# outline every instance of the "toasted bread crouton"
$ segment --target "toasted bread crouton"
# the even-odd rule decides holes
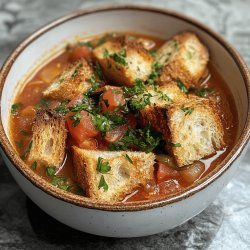
[[[156,57],[156,61],[163,65],[160,75],[158,79],[158,84],[162,85],[174,80],[181,79],[186,86],[189,87],[196,85],[205,73],[207,69],[207,65],[209,58],[208,50],[201,42],[195,34],[186,32],[187,33],[182,33],[175,36],[170,40],[165,43],[157,52]]]
[[[43,93],[44,96],[47,97],[54,99],[65,100],[70,100],[79,95],[87,91],[92,85],[90,81],[90,79],[93,74],[94,73],[92,68],[87,62],[85,59],[82,59],[71,65],[65,70],[64,70],[62,74],[55,79],[52,83]]]
[[[95,58],[99,63],[108,79],[112,80],[115,84],[122,85],[133,86],[136,79],[146,80],[150,74],[153,60],[148,51],[144,48],[142,44],[134,41],[130,41],[123,37],[118,37],[111,40],[94,49],[93,53]]]
[[[195,97],[190,97],[188,101],[176,103],[166,106],[155,105],[149,112],[142,113],[142,120],[144,125],[150,124],[152,128],[161,133],[166,143],[168,151],[175,157],[176,162],[179,167],[190,164],[206,156],[213,154],[217,150],[225,146],[224,139],[224,132],[221,120],[212,101],[208,99]]]
[[[175,105],[170,106],[167,110],[168,124],[170,132],[169,145],[179,167],[190,164],[197,160],[215,153],[219,149],[223,148],[225,146],[224,137],[224,129],[215,105],[211,100],[203,98],[193,97],[188,103]]]
[[[73,146],[73,160],[78,182],[86,191],[87,196],[92,199],[96,199],[100,201],[113,202],[120,201],[124,199],[126,195],[131,193],[135,189],[142,185],[146,185],[147,181],[154,178],[154,166],[155,155],[152,153],[119,151],[114,152],[90,150],[86,150]],[[105,175],[97,171],[98,159],[102,158],[102,162],[108,163],[111,168]],[[109,188],[105,191],[103,187],[99,187],[102,176],[104,177],[108,187]]]
[[[32,139],[32,143],[29,155],[27,161],[30,163],[37,161],[41,162],[50,166],[59,167],[63,162],[65,154],[67,131],[65,125],[65,121],[63,117],[50,111],[41,111],[38,112],[32,129],[33,131]]]
[[[180,102],[184,102],[188,100],[188,98],[186,94],[181,91],[175,82],[171,82],[171,83],[165,85],[159,86],[156,88],[152,86],[147,86],[148,94],[149,92],[152,96],[150,99],[150,105],[147,105],[144,109],[140,110],[140,117],[141,123],[145,126],[149,124],[154,127],[159,125],[157,124],[161,123],[165,123],[164,119],[161,114],[162,113],[157,111],[161,107],[165,107],[172,104]],[[168,128],[164,126],[163,126],[161,126],[164,130]],[[137,99],[138,100],[142,97],[138,96]],[[158,132],[162,132],[160,131],[158,130]]]

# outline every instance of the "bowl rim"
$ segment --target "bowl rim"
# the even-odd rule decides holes
[[[153,200],[138,201],[126,203],[121,202],[111,203],[105,203],[92,200],[86,197],[79,196],[62,190],[52,185],[31,170],[20,158],[12,146],[5,133],[2,122],[2,114],[0,109],[0,145],[3,151],[9,160],[18,171],[29,181],[36,187],[53,197],[80,207],[101,210],[119,212],[128,212],[146,210],[165,206],[185,199],[193,195],[207,187],[228,170],[234,161],[239,157],[246,146],[250,137],[250,73],[247,66],[237,51],[221,36],[200,22],[177,12],[163,8],[138,4],[106,4],[75,11],[71,13],[58,18],[34,32],[21,42],[14,50],[6,60],[1,69],[0,74],[0,95],[1,97],[5,81],[12,66],[16,59],[28,45],[48,31],[59,25],[77,17],[101,12],[123,10],[145,11],[173,17],[189,23],[195,26],[211,36],[219,43],[223,46],[234,60],[243,78],[247,94],[248,102],[248,108],[245,126],[238,140],[233,147],[231,151],[225,158],[216,168],[203,178],[187,188],[183,191],[177,193],[164,198],[160,198]],[[2,104],[0,102],[0,108]]]

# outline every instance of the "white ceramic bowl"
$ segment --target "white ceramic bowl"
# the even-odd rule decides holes
[[[2,156],[15,180],[31,200],[47,213],[61,222],[79,230],[93,234],[116,237],[134,237],[154,234],[178,226],[202,211],[212,202],[234,174],[237,169],[237,162],[245,147],[249,138],[250,118],[249,119],[250,94],[249,73],[246,66],[236,51],[223,39],[212,31],[195,21],[178,14],[157,8],[137,6],[120,6],[109,6],[79,11],[59,19],[41,29],[30,36],[15,49],[2,68],[0,76],[1,104],[1,114],[0,137]],[[24,79],[48,59],[52,55],[56,55],[64,48],[66,43],[80,36],[89,36],[110,31],[130,31],[148,34],[164,38],[168,38],[179,32],[188,30],[195,32],[209,48],[212,61],[230,88],[235,100],[239,119],[239,127],[237,135],[237,142],[230,153],[216,169],[203,179],[193,185],[184,192],[154,202],[150,201],[137,202],[123,204],[119,203],[113,205],[94,202],[86,198],[65,192],[47,183],[23,163],[13,148],[9,140],[8,123],[9,113],[12,100]]]

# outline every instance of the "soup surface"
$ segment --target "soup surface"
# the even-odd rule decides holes
[[[85,41],[81,41],[77,44],[69,45],[61,54],[54,58],[38,70],[30,81],[25,83],[23,88],[16,96],[12,106],[10,120],[10,130],[13,144],[22,159],[28,163],[33,170],[47,181],[66,191],[75,193],[81,195],[86,195],[83,184],[79,183],[72,159],[71,146],[76,145],[81,148],[99,150],[110,150],[110,145],[117,140],[112,133],[108,134],[109,130],[100,130],[100,126],[96,125],[89,133],[95,133],[95,129],[99,129],[101,133],[97,132],[94,136],[90,136],[91,140],[84,141],[84,143],[78,141],[81,131],[80,127],[82,123],[76,117],[70,118],[74,115],[79,114],[71,109],[71,116],[66,113],[66,122],[69,132],[66,143],[66,151],[63,163],[58,167],[52,166],[41,161],[27,162],[32,144],[32,138],[33,134],[32,130],[37,113],[47,109],[54,110],[60,106],[60,108],[66,108],[76,103],[78,97],[71,99],[65,100],[65,104],[55,98],[51,98],[45,97],[43,93],[62,72],[67,69],[68,65],[78,61],[79,59],[84,58],[91,64],[95,59],[92,58],[92,50],[109,40],[122,34],[108,34]],[[140,200],[152,199],[172,194],[184,189],[206,175],[216,167],[225,157],[232,148],[236,136],[237,128],[237,115],[234,101],[231,94],[224,81],[215,67],[209,61],[208,69],[199,82],[199,87],[189,88],[188,93],[195,94],[200,97],[209,99],[214,102],[223,125],[225,146],[216,150],[216,153],[204,157],[187,166],[178,167],[174,157],[169,151],[163,149],[162,139],[152,150],[156,155],[156,162],[154,166],[154,179],[147,181],[146,185],[139,186],[122,198],[125,202]],[[113,112],[116,107],[125,107],[127,99],[122,97],[124,91],[123,87],[118,87],[114,95],[114,90],[107,89],[103,90],[98,86],[101,90],[92,93],[97,106],[102,108],[102,112]],[[152,57],[165,42],[164,40],[139,34],[124,34],[131,39],[141,39],[143,45],[150,53]],[[123,137],[129,127],[131,129],[140,129],[142,128],[139,122],[138,110],[131,109],[124,116],[128,126],[123,124],[118,126],[118,141]],[[123,56],[117,54],[117,61],[122,62]],[[105,85],[115,85],[110,82],[105,77]],[[138,149],[132,146],[129,150],[138,151]],[[176,143],[173,147],[181,146]],[[85,130],[90,128],[82,126]],[[107,139],[107,134],[112,137]],[[101,188],[106,189],[104,184]],[[187,116],[189,111],[193,110],[187,110]],[[108,105],[105,100],[109,101]],[[125,126],[125,133],[123,130]]]

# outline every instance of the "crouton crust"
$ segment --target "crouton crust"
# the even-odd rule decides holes
[[[70,100],[79,95],[85,92],[92,86],[90,80],[90,79],[94,72],[93,69],[88,63],[85,59],[80,59],[80,60],[74,63],[69,65],[52,83],[43,93],[44,96],[49,98],[63,100]]]
[[[123,200],[125,196],[134,191],[134,190],[142,185],[146,185],[146,183],[154,178],[154,164],[155,156],[153,153],[135,152],[118,151],[114,152],[90,150],[85,150],[74,146],[72,147],[73,155],[73,160],[77,178],[77,180],[86,191],[87,196],[93,199],[112,203],[114,202]],[[108,185],[108,190],[105,192],[102,188],[98,188],[102,174],[97,171],[97,163],[99,157],[103,158],[103,162],[108,162],[112,169],[106,174],[104,174],[105,180]],[[126,153],[132,161],[132,163],[126,159]]]
[[[95,58],[99,63],[108,79],[114,83],[118,85],[122,85],[133,86],[136,79],[140,79],[146,81],[151,72],[152,62],[153,64],[153,59],[145,48],[139,43],[135,41],[130,41],[123,36],[122,37],[118,37],[108,41],[100,46],[94,49],[93,54]],[[119,63],[109,56],[105,54],[105,50],[109,54],[120,53],[121,51],[125,51],[125,56],[124,58],[125,62]]]
[[[54,166],[58,168],[63,162],[65,154],[66,140],[67,136],[67,132],[65,124],[65,119],[61,116],[54,112],[49,110],[42,110],[37,113],[32,130],[33,130],[32,140],[32,144],[29,155],[26,162],[32,163],[38,161],[48,165],[49,166]]]
[[[207,65],[209,58],[209,54],[207,49],[201,42],[197,36],[193,33],[185,32],[175,36],[170,40],[165,43],[158,51],[156,57],[156,61],[159,61],[163,66],[157,83],[160,85],[164,84],[181,79],[188,88],[198,84],[200,79],[204,76],[205,72],[207,72]]]

